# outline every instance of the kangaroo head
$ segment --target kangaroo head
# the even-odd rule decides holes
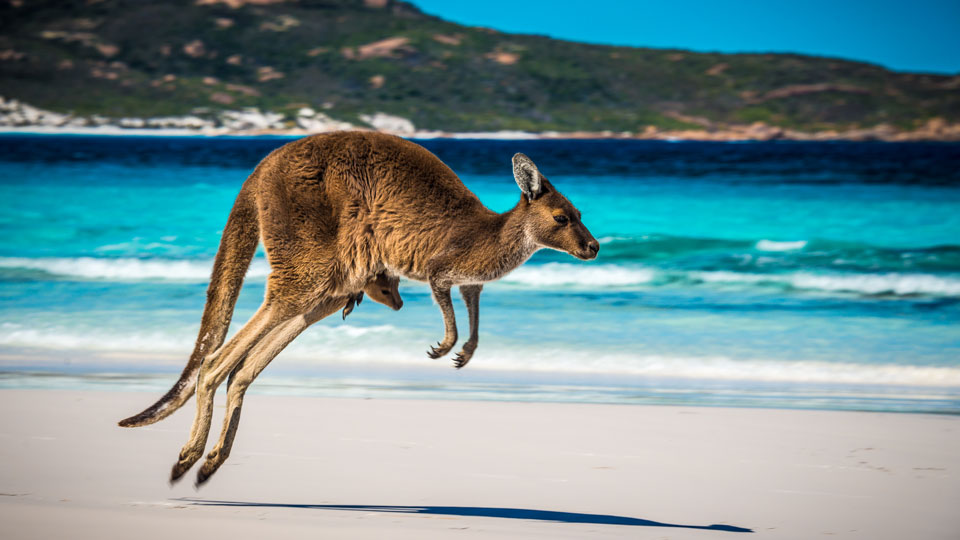
[[[398,291],[399,277],[395,276],[391,276],[385,272],[379,272],[375,278],[369,281],[363,290],[366,295],[373,300],[389,307],[395,310],[399,310],[403,305],[403,301]]]
[[[532,160],[522,153],[516,153],[513,158],[513,168],[515,179],[523,194],[521,208],[524,213],[527,234],[537,245],[565,252],[582,260],[590,260],[596,258],[599,248],[599,244],[582,222],[580,211],[565,197],[541,174]]]

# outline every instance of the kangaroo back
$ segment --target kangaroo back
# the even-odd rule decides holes
[[[178,380],[168,392],[155,403],[140,413],[120,421],[119,425],[123,427],[136,427],[152,424],[167,417],[183,405],[193,394],[196,387],[197,376],[204,358],[222,345],[229,328],[233,312],[244,277],[259,241],[259,230],[256,206],[248,189],[249,181],[240,192],[227,220],[213,267],[200,329],[194,349]]]

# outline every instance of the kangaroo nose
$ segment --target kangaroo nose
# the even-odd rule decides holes
[[[590,242],[589,242],[587,248],[595,254],[597,254],[599,250],[599,245],[598,241],[594,240]]]

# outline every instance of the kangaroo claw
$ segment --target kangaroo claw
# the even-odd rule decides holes
[[[454,359],[454,365],[455,369],[460,369],[467,365],[473,355],[462,351],[457,353]]]
[[[432,346],[428,352],[427,350],[427,355],[432,359],[437,359],[443,356],[448,353],[451,347],[445,347],[440,343],[438,343],[437,346]]]
[[[355,306],[359,305],[361,301],[363,296],[363,292],[361,292],[353,296],[349,297],[342,311],[342,319],[344,320],[354,310]]]

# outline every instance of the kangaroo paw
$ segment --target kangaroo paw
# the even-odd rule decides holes
[[[348,300],[342,311],[342,320],[345,320],[348,315],[352,312],[354,308],[359,302],[356,301],[355,297],[348,298]]]
[[[452,344],[446,346],[439,342],[436,346],[431,347],[427,354],[431,359],[437,359],[447,354],[452,348]]]

